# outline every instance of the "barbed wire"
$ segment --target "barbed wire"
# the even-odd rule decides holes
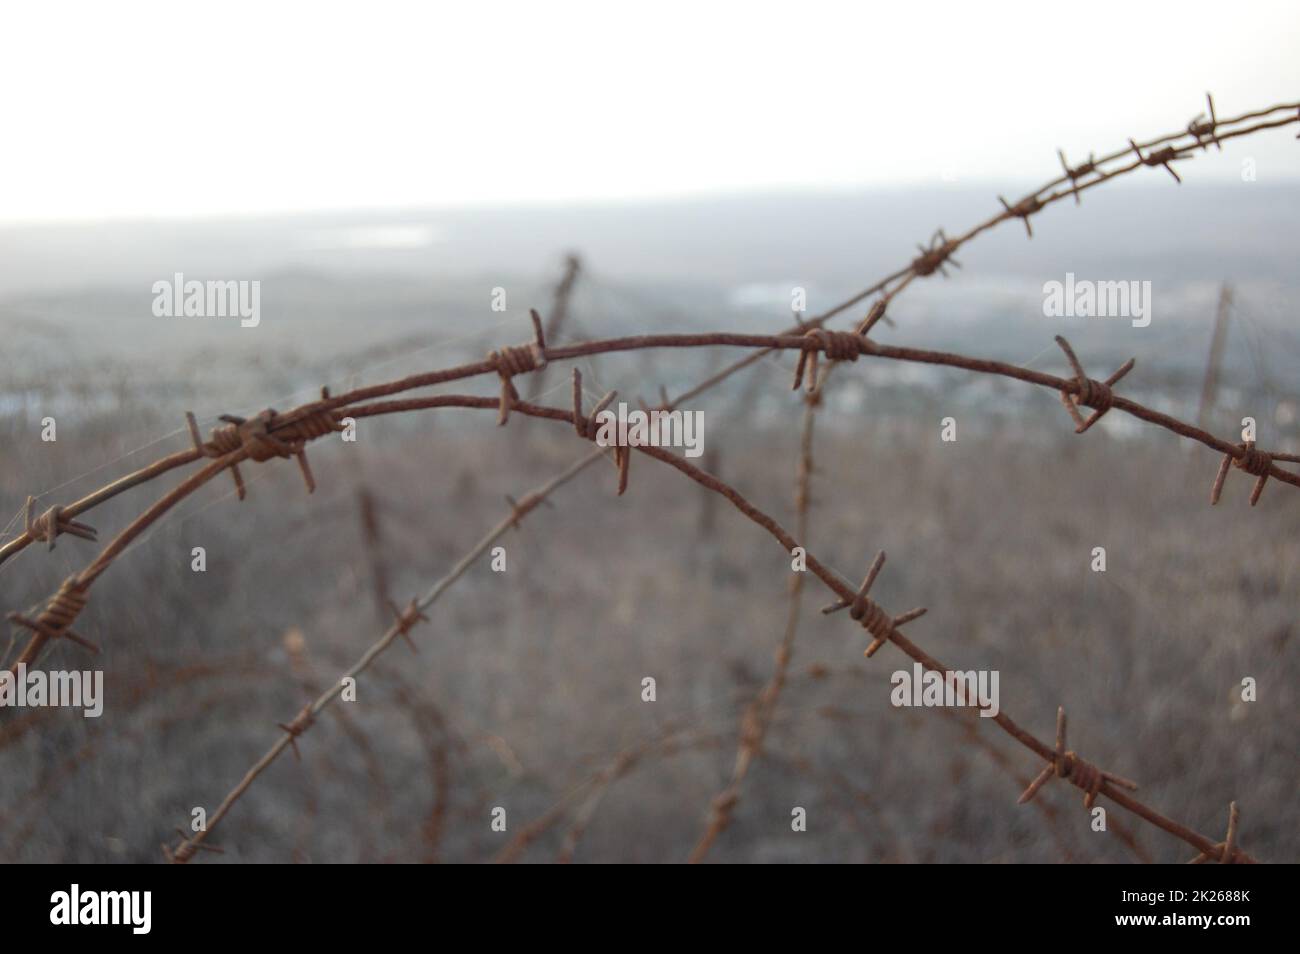
[[[13,667],[34,661],[48,642],[63,638],[89,646],[71,627],[86,606],[90,587],[128,546],[179,502],[225,470],[230,470],[241,499],[245,490],[237,465],[280,458],[296,458],[309,493],[316,485],[305,455],[305,444],[342,429],[342,420],[440,407],[492,408],[504,426],[512,412],[571,423],[579,435],[594,440],[592,420],[582,414],[580,383],[576,380],[573,412],[522,402],[512,379],[543,369],[551,362],[649,348],[744,347],[756,352],[659,407],[669,411],[773,351],[796,350],[801,355],[795,383],[816,378],[819,354],[834,362],[855,362],[860,356],[938,365],[1007,377],[1058,391],[1080,434],[1113,409],[1209,446],[1224,456],[1210,498],[1217,503],[1228,469],[1235,466],[1257,477],[1250,503],[1255,504],[1268,477],[1300,487],[1300,476],[1277,466],[1277,461],[1300,462],[1300,456],[1262,451],[1251,440],[1235,444],[1113,392],[1112,387],[1133,368],[1132,360],[1103,382],[1087,377],[1068,343],[1058,337],[1074,375],[1064,378],[1001,362],[938,351],[882,345],[866,336],[894,297],[916,278],[944,272],[958,248],[1001,222],[1019,217],[1032,237],[1030,217],[1055,202],[1142,167],[1161,165],[1178,178],[1170,163],[1193,157],[1198,148],[1300,121],[1300,107],[1289,103],[1222,121],[1214,118],[1212,100],[1210,120],[1194,119],[1186,131],[1141,144],[1073,169],[1047,186],[1013,203],[1002,199],[1003,211],[953,239],[941,230],[910,264],[817,318],[797,320],[791,332],[773,336],[736,334],[640,335],[548,348],[540,317],[533,311],[534,339],[525,345],[497,348],[483,361],[422,373],[321,398],[280,414],[270,408],[252,418],[225,417],[205,442],[189,416],[193,449],[160,459],[67,506],[53,506],[37,518],[30,500],[24,533],[0,548],[0,561],[38,540],[52,545],[61,532],[95,540],[95,531],[74,519],[109,498],[202,458],[208,461],[128,524],[83,570],[70,576],[41,609],[9,617],[32,634]],[[1235,844],[1235,810],[1225,842],[1214,842],[1160,815],[1125,792],[1126,782],[1065,750],[1063,713],[1054,750],[999,714],[996,723],[1048,763],[1027,798],[1053,776],[1084,789],[1089,806],[1099,794],[1185,841],[1207,857],[1216,853],[1224,860],[1249,859]],[[808,565],[873,636],[869,654],[890,641],[928,669],[947,672],[897,631],[919,611],[892,618],[866,595],[879,564],[856,592],[808,553]],[[637,450],[669,464],[725,498],[784,544],[794,539],[728,485],[659,448],[637,446]],[[218,822],[261,770],[309,729],[317,713],[340,694],[335,686],[282,726],[285,734],[227,798],[210,823]],[[502,385],[497,399],[452,395],[384,400],[414,389],[495,374]],[[420,619],[421,601],[413,601],[359,663],[359,671]],[[882,294],[855,333],[828,331],[824,323],[876,293]],[[619,494],[627,489],[631,448],[611,447],[619,475]],[[540,501],[527,496],[492,533],[504,532]],[[176,852],[192,856],[206,838],[206,832],[184,837]],[[574,466],[580,470],[606,452],[597,450]],[[1081,406],[1094,412],[1086,421],[1078,412]],[[1280,110],[1299,113],[1270,120]],[[1232,129],[1257,118],[1267,121]]]

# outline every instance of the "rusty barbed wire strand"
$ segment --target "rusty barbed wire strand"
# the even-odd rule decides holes
[[[920,247],[920,255],[910,263],[814,317],[800,320],[782,334],[802,333],[822,325],[879,292],[888,292],[892,284],[932,274],[948,261],[957,249],[1014,215],[1005,210],[949,240],[941,229],[937,230],[929,248]],[[1213,99],[1207,94],[1212,117],[1209,125],[1200,121],[1204,114],[1199,114],[1182,130],[1136,144],[1139,149],[1150,149],[1190,137],[1192,142],[1178,149],[1178,158],[1190,158],[1197,148],[1205,148],[1204,137],[1210,134],[1221,151],[1223,141],[1300,122],[1300,103],[1283,103],[1220,120],[1213,117]],[[1142,160],[1105,172],[1100,168],[1132,154],[1132,145],[1095,160],[1090,157],[1087,170],[1077,166],[1072,172],[1058,149],[1065,175],[1049,181],[1029,195],[1041,198],[1040,208],[1071,195],[1079,203],[1079,192],[1143,167]],[[119,479],[63,508],[65,516],[74,517],[122,492],[199,458],[193,450],[166,457]],[[358,389],[333,399],[332,408],[457,379],[440,371],[408,377],[386,385]],[[670,403],[668,410],[700,395],[740,371],[757,363],[771,351],[764,350],[740,359],[682,393]],[[27,532],[0,546],[0,564],[37,539]],[[1278,113],[1296,114],[1219,134],[1218,129],[1272,116]],[[493,361],[471,365],[477,375],[497,370]],[[1097,177],[1080,185],[1079,178],[1094,172]]]

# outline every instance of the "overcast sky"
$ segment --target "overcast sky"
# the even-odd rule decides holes
[[[893,3],[603,3],[275,4],[227,2],[209,4],[17,3],[6,6],[0,39],[0,221],[225,214],[293,210],[672,196],[753,189],[1007,179],[1038,182],[1055,173],[1057,145],[1076,157],[1182,127],[1213,90],[1221,116],[1300,98],[1300,2]],[[1194,169],[1197,182],[1236,176],[1243,156],[1256,158],[1261,182],[1300,174],[1300,145],[1285,131],[1241,143]]]

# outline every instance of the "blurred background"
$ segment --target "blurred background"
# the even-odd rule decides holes
[[[0,543],[21,532],[25,499],[64,504],[187,443],[185,410],[203,423],[469,360],[529,338],[528,308],[548,314],[566,272],[573,281],[559,342],[643,332],[776,331],[787,326],[796,286],[814,315],[908,264],[937,227],[956,235],[1059,174],[1058,146],[1072,162],[1183,128],[1213,91],[1220,118],[1298,98],[1293,3],[1099,5],[1086,16],[1034,3],[889,10],[843,5],[419,5],[57,5],[11,11],[0,51],[6,148],[0,154]],[[1252,510],[1248,477],[1234,470],[1218,508],[1207,504],[1218,456],[1116,412],[1079,438],[1053,392],[943,369],[863,360],[835,375],[816,423],[809,549],[855,581],[879,548],[890,558],[873,594],[888,608],[930,607],[909,635],[953,667],[999,669],[1002,709],[1044,739],[1065,705],[1074,749],[1138,782],[1148,804],[1215,838],[1236,798],[1244,847],[1267,861],[1298,860],[1296,580],[1300,497],[1273,481]],[[621,499],[608,466],[588,469],[506,538],[507,572],[477,562],[414,633],[420,653],[395,645],[343,704],[259,781],[213,836],[224,861],[488,861],[534,820],[548,819],[522,860],[683,861],[733,767],[743,710],[768,681],[785,624],[789,557],[759,529],[667,468],[639,458]],[[93,663],[73,648],[52,648],[42,666],[105,670],[105,715],[0,710],[0,857],[7,861],[149,861],[196,804],[212,809],[306,700],[333,682],[388,625],[385,595],[404,603],[446,573],[519,497],[587,452],[568,430],[517,417],[499,429],[491,412],[441,410],[361,421],[356,444],[321,440],[309,451],[319,489],[308,497],[293,463],[247,465],[248,500],[220,478],[175,509],[106,573],[78,627],[105,650]],[[1300,336],[1296,324],[1300,148],[1291,127],[1235,140],[1166,171],[1145,168],[1036,215],[1033,238],[1008,221],[960,251],[961,270],[917,281],[894,302],[879,341],[956,351],[1066,373],[1052,336],[1064,333],[1097,377],[1136,356],[1122,393],[1234,440],[1250,415],[1265,449],[1300,452]],[[1038,762],[995,729],[941,711],[893,709],[888,676],[911,662],[892,649],[864,661],[862,631],[817,611],[826,594],[810,580],[788,679],[733,820],[708,857],[728,861],[1178,861],[1190,850],[1114,810],[1109,833],[1092,833],[1073,789],[1048,786],[1033,808],[1014,804]],[[765,360],[687,405],[704,413],[705,466],[791,527],[802,408],[786,355]],[[592,395],[679,393],[741,355],[720,349],[614,355],[576,362]],[[1152,282],[1153,321],[1044,318],[1043,283],[1079,279]],[[261,321],[155,317],[153,283],[185,279],[261,282]],[[92,559],[97,545],[64,536],[0,563],[3,610],[27,609]],[[179,479],[174,473],[83,516],[105,541]],[[542,403],[568,402],[568,365],[537,377]],[[1216,319],[1224,334],[1218,388],[1202,400]],[[940,419],[957,418],[958,442],[939,442]],[[1107,548],[1107,573],[1089,571],[1094,546]],[[486,378],[445,390],[496,394]],[[808,831],[790,831],[794,806],[808,809]],[[1240,701],[1244,677],[1259,681],[1258,702]],[[207,572],[190,571],[192,547],[206,548]],[[507,833],[489,829],[495,806],[507,808]],[[39,439],[46,416],[58,420],[58,441]]]

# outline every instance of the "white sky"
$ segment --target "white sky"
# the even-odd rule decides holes
[[[812,187],[988,178],[1042,180],[1054,173],[1058,144],[1074,157],[1182,127],[1213,90],[1221,116],[1300,97],[1300,2],[953,3],[671,3],[546,3],[331,4],[245,3],[6,3],[0,30],[0,222],[679,195],[767,187]],[[1300,143],[1283,132],[1239,148],[1279,174],[1300,174]],[[1199,177],[1235,175],[1237,165],[1218,164]]]

